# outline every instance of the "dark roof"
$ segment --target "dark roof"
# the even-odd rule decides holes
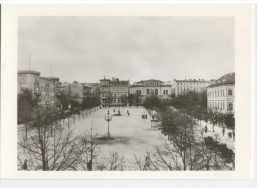
[[[156,81],[162,83],[164,83],[162,81],[154,79],[151,79],[147,80],[142,80],[138,82],[134,82],[134,84],[132,85],[139,84],[144,84],[145,82]]]
[[[17,72],[19,73],[17,74],[33,74],[40,75],[40,72],[32,70],[28,71],[30,70],[21,70]]]
[[[129,81],[119,81],[115,80],[117,81],[110,81],[110,85],[115,86],[128,86],[129,85]]]
[[[150,81],[157,81],[162,82],[162,81],[154,79],[151,79],[147,80],[141,80],[145,82]]]
[[[209,86],[207,87],[213,87],[223,85],[231,84],[235,84],[235,74],[234,72],[232,73],[226,74],[224,75],[214,82]]]
[[[100,79],[100,81],[110,81],[110,79],[107,79],[103,78],[105,79]]]
[[[55,77],[40,77],[40,79],[42,79],[52,81],[56,81],[54,80],[59,81],[59,78]]]
[[[196,82],[200,83],[211,82],[209,80],[199,79],[192,79],[178,80],[174,79],[174,81],[179,82]]]
[[[57,77],[47,77],[47,79],[52,80],[58,80],[59,82],[59,78]]]

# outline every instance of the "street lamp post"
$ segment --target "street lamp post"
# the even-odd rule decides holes
[[[69,111],[68,109],[68,129],[70,126],[70,121],[69,123],[70,119],[69,121],[70,117],[70,114],[71,106],[69,103],[68,107]]]
[[[106,119],[104,120],[108,122],[108,130],[107,137],[110,138],[109,126],[109,122],[112,120],[112,116],[110,114],[106,114],[108,115],[105,115],[104,119]]]

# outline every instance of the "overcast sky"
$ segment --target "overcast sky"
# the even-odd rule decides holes
[[[50,76],[52,67],[52,76],[59,77],[62,82],[70,82],[74,81],[83,82],[98,82],[100,78],[107,77],[105,78],[117,77],[123,80],[138,81],[148,79],[158,79],[164,81],[176,79],[194,78],[215,79],[229,72],[234,72],[234,19],[226,17],[134,17],[20,17],[18,31],[18,70],[28,70],[29,66],[29,58],[31,55],[31,70],[35,70],[41,72],[41,76]]]

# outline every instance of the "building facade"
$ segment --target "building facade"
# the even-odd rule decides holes
[[[39,82],[40,94],[39,98],[40,98],[39,104],[42,105],[54,105],[58,103],[57,93],[58,89],[59,82],[59,78],[53,77],[40,77]]]
[[[230,74],[226,74],[207,87],[207,105],[208,109],[210,109],[224,113],[235,113],[235,73],[228,73]]]
[[[124,106],[128,105],[127,99],[129,94],[129,81],[127,80],[122,81],[117,78],[107,79],[105,78],[100,80],[100,102],[102,106]]]
[[[84,88],[82,84],[75,81],[73,83],[63,84],[65,85],[64,89],[64,93],[70,101],[71,100],[79,102],[77,103],[81,103],[83,102],[84,92]]]
[[[172,94],[172,84],[170,81],[166,82],[165,82],[158,80],[151,79],[149,80],[144,80],[137,82],[136,82],[131,86],[130,93],[137,96],[140,96],[140,102],[143,103],[146,98],[147,97],[153,95],[157,96],[161,99],[169,99],[171,94]]]
[[[176,96],[186,93],[190,91],[201,92],[206,90],[207,86],[208,86],[215,81],[214,80],[206,81],[208,80],[201,79],[195,80],[197,79],[192,79],[178,80],[174,79],[173,84],[173,91],[175,95]]]
[[[40,77],[40,72],[34,71],[18,71],[17,82],[17,86],[18,86],[17,90],[18,94],[22,93],[26,89],[32,92],[33,99],[37,99],[39,105],[53,105],[57,104],[58,100],[57,99],[57,93],[59,82],[59,78],[55,77]]]

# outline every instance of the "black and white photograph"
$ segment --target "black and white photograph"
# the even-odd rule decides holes
[[[235,26],[235,19],[231,17],[147,17],[137,16],[133,17],[63,16],[22,16],[18,18],[17,42],[18,51],[17,68],[17,170],[22,171],[233,171],[237,168],[235,162],[236,156],[236,118]]]

